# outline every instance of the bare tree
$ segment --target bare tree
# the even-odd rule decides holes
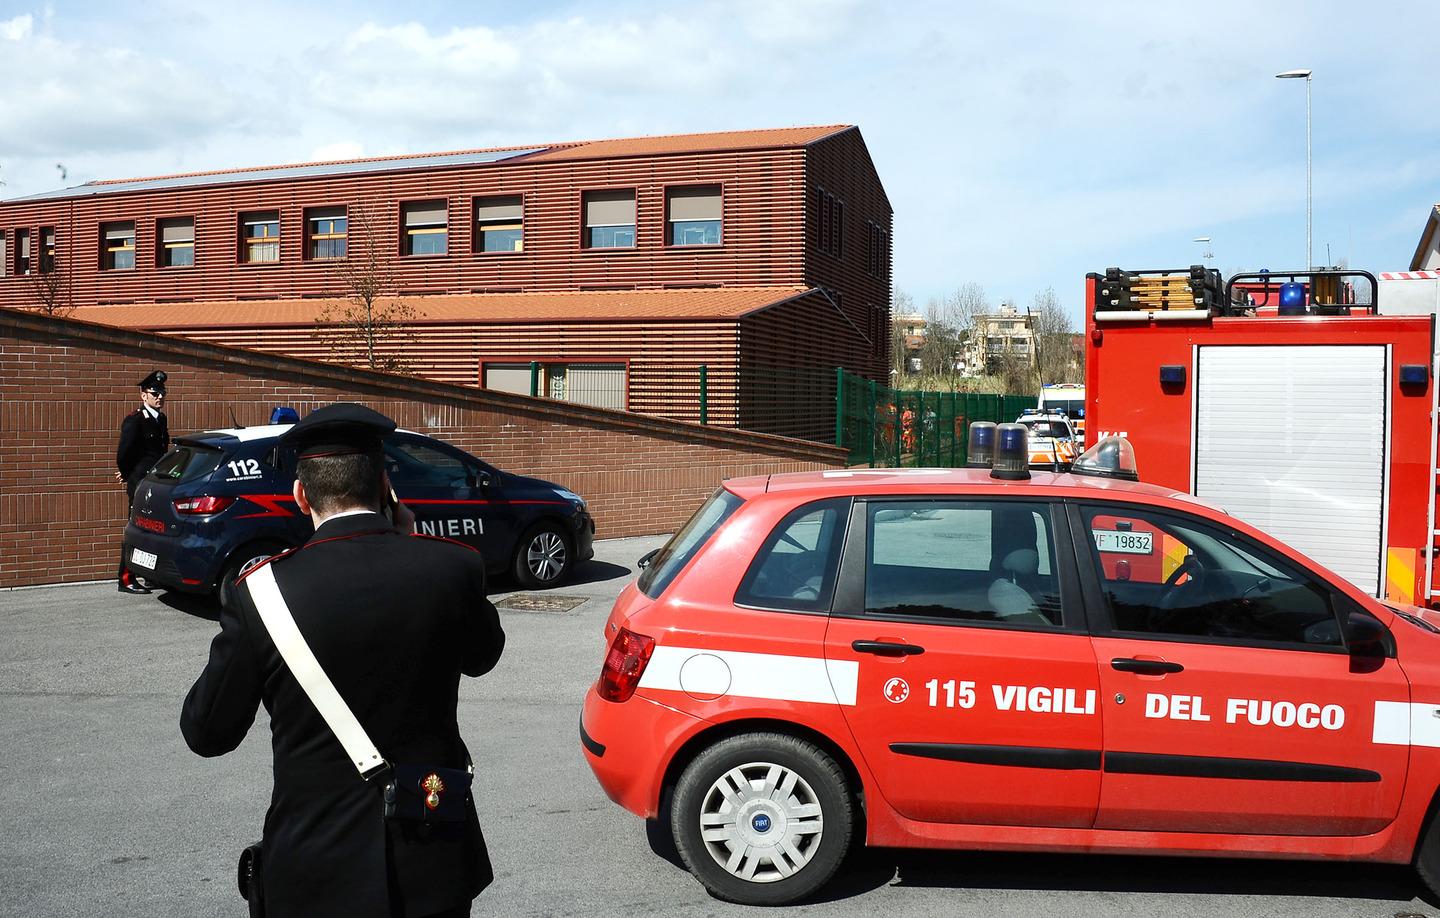
[[[991,306],[983,285],[975,282],[968,282],[956,288],[946,299],[946,311],[948,320],[955,331],[957,356],[979,353],[983,362],[984,342],[979,342],[978,351],[974,339],[977,332],[977,319],[991,311]],[[951,371],[951,389],[963,389],[971,385],[962,381],[952,360]],[[967,376],[976,376],[975,368],[967,358],[966,363]]]
[[[377,239],[377,227],[381,218],[379,205],[372,201],[348,209],[345,255],[336,261],[335,273],[344,290],[344,301],[327,304],[316,320],[323,327],[321,334],[334,362],[392,373],[409,373],[412,369],[394,350],[412,340],[411,324],[419,317],[417,311],[394,294],[396,285],[389,261],[382,257]]]
[[[909,370],[905,330],[908,323],[900,321],[902,316],[912,315],[914,309],[913,298],[908,292],[897,290],[894,295],[891,313],[890,340],[890,363],[897,376],[906,374]]]
[[[62,266],[56,254],[47,250],[42,239],[40,257],[38,261],[38,271],[31,271],[28,276],[30,292],[34,302],[33,310],[47,315],[64,317],[70,315],[75,309],[71,292],[69,273]]]
[[[1040,384],[1079,381],[1079,374],[1073,356],[1073,343],[1074,331],[1070,319],[1053,288],[1048,287],[1034,295],[1029,311],[1036,352],[1036,369]]]
[[[1012,395],[1037,395],[1039,390],[1033,363],[1028,356],[1012,350],[1008,350],[993,359],[994,376],[1000,381],[1000,389],[1002,393]]]
[[[945,378],[953,380],[955,373],[955,363],[959,348],[958,330],[952,319],[946,298],[933,298],[928,301],[925,311],[925,339],[919,355],[921,363],[922,372],[928,376]]]

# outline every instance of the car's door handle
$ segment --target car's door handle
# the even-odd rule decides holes
[[[861,653],[868,653],[883,656],[892,656],[897,657],[911,655],[918,655],[924,653],[924,648],[920,646],[911,644],[879,640],[857,640],[852,642],[852,650]]]
[[[1147,675],[1159,675],[1182,672],[1185,668],[1181,664],[1169,661],[1127,658],[1116,658],[1111,661],[1112,668],[1118,671],[1135,673]]]

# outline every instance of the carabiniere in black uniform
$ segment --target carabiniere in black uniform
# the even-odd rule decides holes
[[[472,798],[462,821],[421,825],[384,819],[381,788],[361,778],[342,746],[285,664],[257,611],[245,577],[232,603],[225,606],[207,666],[185,699],[180,725],[188,745],[202,756],[222,755],[238,747],[263,703],[270,716],[274,787],[264,825],[262,875],[267,916],[378,918],[469,912],[469,903],[494,877]],[[460,675],[479,676],[497,665],[505,640],[495,608],[485,596],[486,569],[479,552],[444,539],[400,533],[381,513],[359,512],[325,519],[305,545],[267,561],[299,629],[318,662],[387,762],[424,762],[463,770],[470,758],[456,723]]]
[[[143,404],[123,420],[116,455],[117,470],[125,483],[128,498],[127,509],[132,507],[137,487],[149,471],[168,452],[170,440],[166,415],[157,407]],[[141,391],[159,404],[164,403],[167,375],[164,370],[156,370],[145,377],[138,385]],[[117,585],[123,592],[145,593],[150,591],[137,584],[127,565],[122,543],[122,555],[117,573]]]

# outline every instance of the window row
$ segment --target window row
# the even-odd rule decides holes
[[[55,269],[56,244],[56,229],[52,227],[41,227],[39,237],[39,255],[38,264],[33,261],[31,235],[29,229],[17,229],[13,231],[13,246],[10,238],[4,231],[0,231],[0,277],[13,274],[17,276],[30,275],[35,269],[42,273],[49,273]]]
[[[666,239],[669,246],[719,246],[722,238],[722,193],[719,185],[674,186],[665,190]],[[581,196],[582,247],[589,249],[625,249],[637,246],[636,188],[586,191]],[[524,196],[500,195],[473,199],[472,251],[480,254],[524,251]],[[402,202],[399,207],[399,256],[445,255],[450,253],[451,206],[447,198]],[[303,258],[308,261],[338,260],[347,257],[351,218],[346,206],[305,208],[303,222]],[[236,217],[236,258],[240,264],[270,264],[282,261],[282,223],[280,209],[243,212]],[[161,268],[190,267],[195,261],[195,218],[186,216],[161,219],[155,225],[155,266]],[[99,225],[100,268],[111,272],[136,268],[136,221],[108,221]],[[0,272],[31,273],[30,230],[14,230],[13,261],[5,255],[6,235],[0,231]],[[53,268],[55,230],[42,227],[41,271]],[[369,235],[363,208],[356,211],[356,231]]]

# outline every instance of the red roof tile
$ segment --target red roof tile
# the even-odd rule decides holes
[[[513,322],[662,320],[671,319],[732,319],[807,292],[804,286],[767,286],[660,290],[509,293],[400,297],[417,315],[418,324],[489,324]],[[295,299],[136,304],[83,307],[71,314],[76,319],[119,327],[155,330],[314,325],[328,306],[333,312],[346,306],[343,294],[330,299]],[[382,300],[388,305],[396,299],[387,297]]]

